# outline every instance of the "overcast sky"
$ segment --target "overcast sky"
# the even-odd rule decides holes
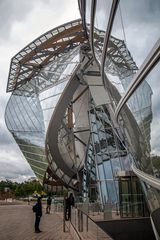
[[[80,18],[77,0],[13,0],[0,0],[0,180],[4,179],[8,179],[16,181],[23,181],[34,175],[29,165],[23,156],[13,138],[7,129],[5,125],[4,116],[5,108],[10,95],[9,93],[6,93],[6,88],[7,82],[10,63],[12,57],[19,51],[29,43],[39,36],[47,31],[64,23],[75,19]]]

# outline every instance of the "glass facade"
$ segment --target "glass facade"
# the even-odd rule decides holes
[[[12,133],[22,152],[39,179],[43,180],[44,174],[46,170],[48,165],[46,161],[44,145],[44,134],[45,128],[43,120],[43,115],[41,105],[36,93],[29,96],[27,95],[25,96],[26,91],[18,89],[20,90],[15,90],[10,99],[6,111],[6,123],[8,128]]]
[[[145,216],[147,212],[146,200],[151,213],[159,207],[160,197],[159,193],[160,185],[159,145],[158,141],[159,137],[158,125],[159,119],[159,86],[158,81],[160,65],[158,59],[160,58],[159,49],[153,49],[160,35],[159,21],[160,15],[160,1],[155,2],[140,0],[139,2],[122,0],[118,2],[118,7],[114,9],[113,1],[85,1],[86,5],[80,2],[82,18],[85,22],[83,26],[87,27],[85,34],[80,20],[65,24],[44,34],[25,48],[12,59],[7,90],[12,92],[6,111],[6,123],[30,165],[39,179],[43,181],[49,165],[50,171],[66,186],[70,187],[81,194],[85,200],[100,202],[104,206],[108,204],[119,205],[121,217],[132,217]],[[152,177],[152,185],[136,172],[136,168],[149,179]],[[111,33],[108,28],[109,18],[112,22]],[[149,51],[156,51],[151,59]],[[93,39],[85,38],[92,32]],[[152,65],[154,55],[158,57]],[[93,41],[94,49],[89,48]],[[107,39],[109,39],[107,47],[105,45]],[[100,72],[105,74],[101,78]],[[90,19],[93,14],[94,19]]]
[[[135,124],[137,125],[137,134],[136,136],[138,144],[134,145],[132,144],[134,154],[135,158],[135,163],[137,167],[142,171],[154,177],[155,178],[159,179],[160,175],[159,174],[159,146],[157,141],[158,137],[158,111],[157,107],[159,102],[158,93],[159,85],[157,85],[157,82],[159,74],[159,62],[150,72],[141,84],[136,89],[127,102],[127,106],[124,106],[121,111],[119,118],[126,113],[126,108],[131,109],[131,102],[134,107],[135,111],[131,111],[134,117]],[[148,188],[150,189],[150,193],[153,192],[153,196],[155,195],[154,199],[156,199],[159,203],[159,194],[155,194],[155,192],[160,190],[153,190],[153,188]],[[131,137],[131,133],[132,129],[132,124],[128,130]],[[151,203],[151,198],[150,201]]]
[[[9,80],[7,88],[8,91],[12,91],[12,94],[8,103],[5,116],[7,127],[12,134],[29,164],[39,180],[43,183],[46,176],[50,177],[48,167],[52,169],[54,174],[61,179],[63,174],[56,164],[48,161],[45,148],[45,140],[49,124],[56,105],[72,75],[79,63],[79,40],[83,42],[83,33],[80,33],[81,39],[73,41],[72,40],[81,28],[81,21],[75,21],[59,27],[48,32],[30,44],[14,57],[11,64]],[[52,41],[52,46],[58,41],[57,46],[51,49],[51,39]],[[62,33],[68,30],[70,32],[70,36],[68,37],[67,33]],[[37,53],[32,51],[34,48],[38,48]],[[77,28],[77,33],[71,30]],[[44,51],[48,48],[48,51],[45,55]],[[21,64],[19,68],[17,59]],[[67,175],[62,177],[66,179]],[[26,68],[27,65],[31,67]],[[18,75],[16,71],[20,73]]]
[[[159,104],[158,96],[159,90],[159,85],[157,85],[159,74],[160,65],[158,62],[157,64],[148,75],[145,79],[138,87],[128,101],[129,102],[136,98],[136,102],[133,106],[137,106],[138,116],[137,118],[135,117],[138,126],[142,135],[140,136],[142,137],[144,141],[144,145],[142,149],[143,151],[142,156],[139,160],[141,162],[140,167],[141,165],[141,170],[158,178],[160,177],[159,172],[159,167],[158,163],[159,161],[158,159],[160,151],[159,146],[156,141],[159,139],[159,132],[157,131],[158,127],[159,117],[159,111],[157,107]],[[144,147],[147,150],[143,150]]]
[[[111,11],[112,0],[108,0],[108,1],[103,0],[101,1],[97,1],[95,8],[96,8],[94,22],[94,46],[95,54],[98,60],[100,61],[101,59],[102,52],[105,36],[105,32],[107,28],[109,17],[110,9]]]
[[[126,150],[122,143],[119,139],[117,135],[118,130],[115,128],[113,128],[109,113],[106,106],[100,106],[95,108],[93,104],[89,112],[89,116],[91,129],[91,134],[93,146],[94,146],[92,154],[95,156],[95,160],[97,175],[100,184],[99,188],[101,192],[101,202],[105,204],[109,201],[115,203],[120,202],[118,198],[119,194],[117,184],[118,186],[118,180],[116,174],[118,171],[127,170],[131,170],[126,168],[131,165],[129,163],[130,160]]]
[[[137,177],[132,176],[130,177],[121,177],[119,181],[120,200],[120,213],[121,217],[128,217],[126,218],[133,217],[146,216],[148,216],[148,213],[144,199],[144,196],[142,192],[142,189],[137,178]]]
[[[121,0],[119,4],[115,19],[113,26],[112,35],[115,37],[124,41],[138,67],[139,68],[153,47],[160,35],[159,22],[160,5],[159,1],[147,1],[147,3],[143,0],[137,2],[133,1]]]
[[[117,194],[123,203],[122,212],[126,212],[123,194],[127,188],[125,185],[130,186],[129,191],[136,189],[137,195],[141,185],[136,185],[134,181],[124,183],[116,189],[116,185],[117,178],[114,178],[114,171],[118,171],[127,170],[127,166],[123,166],[125,162],[124,158],[131,159],[127,163],[130,170],[133,163],[133,170],[137,168],[141,172],[135,171],[140,179],[143,192],[151,213],[160,207],[159,202],[160,197],[159,192],[160,187],[159,162],[159,146],[158,142],[159,136],[158,126],[159,112],[158,108],[159,104],[159,96],[158,98],[159,88],[158,80],[159,74],[159,57],[160,59],[159,47],[155,53],[157,58],[153,67],[152,65],[153,57],[151,58],[154,52],[160,37],[160,30],[159,26],[160,18],[160,1],[142,1],[137,2],[133,1],[120,0],[117,8],[116,6],[111,15],[111,7],[112,1],[97,1],[94,7],[95,14],[92,22],[90,32],[93,32],[94,52],[101,71],[105,73],[104,77],[105,87],[110,97],[110,103],[105,107],[109,110],[111,105],[117,116],[117,112],[121,106],[117,120],[120,131],[115,131],[114,122],[115,122],[114,115],[106,114],[111,123],[111,128],[106,131],[104,122],[100,123],[99,111],[96,106],[89,113],[92,132],[91,133],[95,154],[96,174],[100,182],[99,193],[101,199],[106,199],[111,198],[113,202],[118,200],[114,196],[115,190],[122,191],[122,195]],[[142,202],[136,198],[133,197],[139,206],[134,212],[144,210],[145,206],[143,197],[141,198]],[[118,145],[123,145],[127,154],[123,156],[117,154],[119,151]],[[110,35],[106,36],[108,29],[108,22],[109,16],[113,22]],[[148,72],[146,76],[139,82],[138,75],[141,80],[140,72],[146,72],[146,68]],[[104,55],[104,47],[105,37],[109,37],[107,48]],[[122,144],[118,144],[115,132],[123,131],[118,135]],[[104,69],[101,69],[101,63],[105,62]],[[109,153],[107,157],[106,152]],[[112,191],[110,195],[110,188]]]

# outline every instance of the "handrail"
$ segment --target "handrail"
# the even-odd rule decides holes
[[[133,166],[131,166],[134,173],[142,180],[146,183],[150,185],[155,188],[160,190],[160,179],[158,179],[140,170],[133,164],[131,165]]]
[[[72,225],[76,230],[78,234],[79,236],[80,234],[81,239],[85,240],[89,239],[96,240],[100,239],[107,240],[113,240],[104,230],[95,223],[93,219],[80,209],[76,208],[77,209],[72,209],[71,214],[72,212],[70,221]]]

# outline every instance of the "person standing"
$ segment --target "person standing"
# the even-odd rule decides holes
[[[74,197],[72,192],[71,194],[70,192],[70,194],[67,200],[68,208],[68,220],[72,219],[71,218],[71,207],[74,207],[75,203]]]
[[[51,196],[48,196],[47,201],[46,214],[50,214],[51,206],[52,200]]]
[[[69,219],[69,197],[65,196],[64,199],[64,216],[66,221],[70,220]]]
[[[40,221],[42,216],[42,208],[41,197],[38,197],[37,202],[35,206],[35,233],[39,233],[42,232],[39,228]]]

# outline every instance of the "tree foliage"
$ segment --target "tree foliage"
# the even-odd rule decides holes
[[[36,190],[39,194],[42,190],[43,192],[43,187],[39,182],[35,180],[31,181],[27,181],[22,183],[18,183],[7,180],[5,181],[1,181],[0,184],[0,192],[4,192],[5,190],[5,188],[9,188],[14,194],[17,197],[26,197],[33,194]]]

